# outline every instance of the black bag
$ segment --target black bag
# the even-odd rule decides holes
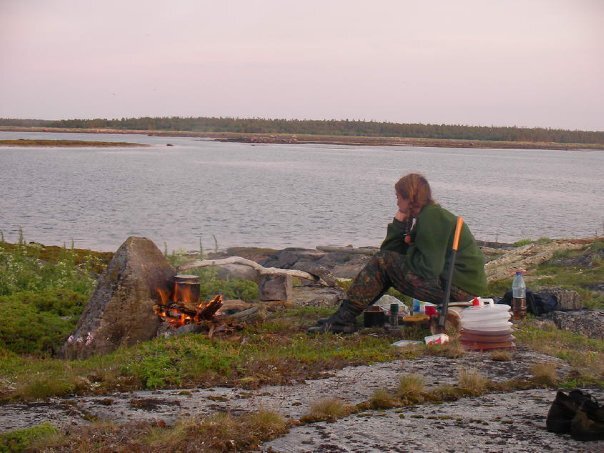
[[[535,315],[541,315],[556,310],[558,306],[558,301],[555,295],[543,293],[537,293],[527,290],[526,293],[526,299],[527,311]],[[498,303],[506,304],[512,306],[513,295],[511,290],[506,292],[502,299],[499,300]]]

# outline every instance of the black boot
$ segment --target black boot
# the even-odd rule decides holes
[[[583,441],[593,441],[604,440],[604,406],[602,406],[589,394],[589,399],[585,399],[579,408],[571,423],[570,434],[573,439]]]
[[[578,440],[601,440],[604,435],[604,407],[600,406],[594,397],[588,393],[575,388],[566,395],[563,391],[558,391],[556,397],[549,410],[546,421],[546,427],[548,431],[556,433],[570,433],[572,437]]]
[[[570,433],[571,422],[575,415],[581,404],[576,397],[574,398],[566,394],[562,391],[558,391],[556,397],[549,410],[546,421],[546,429],[551,432],[558,433]]]
[[[349,300],[344,300],[337,311],[328,318],[325,318],[318,320],[317,325],[308,329],[308,333],[322,333],[326,332],[341,333],[353,333],[356,329],[355,322],[356,318],[361,312],[361,310],[351,304]]]

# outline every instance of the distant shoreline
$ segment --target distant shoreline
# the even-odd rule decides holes
[[[106,129],[90,129],[0,126],[0,131],[25,132],[112,134],[138,134],[163,137],[193,137],[204,138],[216,141],[258,144],[320,144],[362,146],[403,146],[426,147],[462,148],[559,150],[604,150],[604,144],[559,143],[551,142],[527,142],[444,139],[386,137],[292,134],[246,133],[222,132],[164,131]],[[93,142],[82,141],[86,145],[71,145],[74,146],[146,146],[137,143]],[[113,143],[110,145],[92,145],[92,143]]]
[[[28,139],[16,139],[14,140],[0,140],[0,146],[17,147],[104,147],[102,148],[111,147],[145,147],[150,145],[128,142],[112,142],[96,141],[74,140],[50,140]]]

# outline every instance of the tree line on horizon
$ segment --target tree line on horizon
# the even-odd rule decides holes
[[[287,134],[416,138],[527,142],[580,143],[583,144],[604,144],[604,131],[588,131],[540,128],[534,128],[432,124],[413,123],[409,124],[355,120],[302,120],[220,117],[140,117],[142,118],[45,120],[25,119],[8,119],[0,118],[0,126],[94,129],[141,130],[148,131],[217,132]]]

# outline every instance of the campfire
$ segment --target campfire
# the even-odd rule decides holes
[[[222,295],[217,295],[208,302],[199,302],[200,292],[199,276],[179,274],[173,278],[172,292],[169,295],[167,291],[161,289],[157,289],[161,302],[154,306],[155,313],[164,321],[174,328],[177,328],[189,324],[200,324],[204,321],[211,320],[222,305]]]

